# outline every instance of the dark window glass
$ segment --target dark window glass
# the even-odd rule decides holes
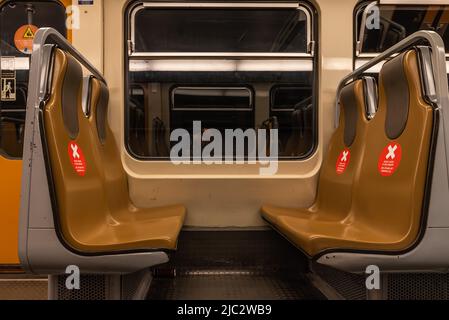
[[[437,32],[442,36],[447,52],[449,49],[449,6],[429,6],[421,5],[417,6],[401,5],[380,5],[380,23],[378,29],[369,29],[365,27],[364,34],[362,41],[362,53],[377,53],[382,52],[418,30],[432,30]],[[361,14],[357,18],[358,31],[360,30]]]
[[[277,86],[272,88],[270,97],[271,103],[271,110],[278,110],[293,111],[298,104],[310,103],[312,89],[310,87],[292,86]]]
[[[192,124],[196,121],[201,121],[201,129],[203,133],[210,128],[218,129],[223,136],[226,129],[235,129],[239,128],[243,130],[254,128],[254,110],[251,103],[252,97],[252,92],[250,88],[236,88],[224,87],[193,87],[187,88],[183,87],[175,88],[172,92],[173,99],[170,114],[170,123],[172,128],[181,128],[186,129],[193,138],[194,136]],[[202,142],[202,148],[206,146],[208,142]],[[173,146],[177,142],[171,142],[169,146]]]
[[[280,156],[288,159],[304,158],[313,149],[314,134],[289,137],[297,132],[293,129],[292,115],[301,101],[307,100],[311,116],[303,117],[301,131],[307,126],[307,132],[314,133],[313,117],[315,109],[311,105],[312,88],[314,84],[314,61],[312,57],[292,57],[285,59],[274,57],[252,57],[250,53],[305,53],[307,45],[306,27],[309,23],[304,12],[296,8],[286,9],[241,9],[213,9],[183,8],[164,9],[144,8],[137,12],[134,20],[128,21],[135,32],[135,52],[157,52],[180,53],[176,58],[162,54],[154,57],[130,57],[128,66],[127,145],[131,154],[142,159],[168,159],[171,147],[178,142],[170,142],[170,134],[177,129],[184,129],[194,137],[193,123],[201,120],[201,133],[217,128],[222,134],[228,129],[278,129],[280,142]],[[231,53],[226,57],[213,58],[192,54],[182,56],[182,53],[208,52],[247,53],[246,57],[233,57]],[[284,157],[284,147],[289,140],[291,146],[302,145]],[[203,148],[210,142],[203,142]]]
[[[9,1],[0,8],[0,34],[1,44],[0,51],[3,56],[28,56],[16,48],[14,37],[15,33],[21,26],[28,25],[33,25],[38,28],[45,27],[53,27],[66,37],[66,28],[65,24],[66,18],[65,11],[65,7],[56,2],[48,1],[37,1],[23,2]]]
[[[281,72],[279,71],[263,72],[250,71],[246,72],[211,72],[174,71],[152,71],[130,72],[128,80],[132,88],[139,86],[147,90],[129,90],[129,101],[128,145],[132,153],[139,157],[159,159],[168,157],[170,143],[169,138],[172,131],[178,128],[186,129],[191,134],[193,121],[201,121],[202,129],[215,128],[223,133],[225,129],[274,128],[279,130],[279,155],[284,158],[301,158],[313,149],[314,135],[312,95],[313,73],[309,71]],[[259,118],[261,113],[267,113],[266,118]],[[297,84],[291,85],[294,80]]]
[[[270,96],[271,105],[270,112],[270,119],[279,129],[279,154],[281,158],[290,158],[299,157],[308,153],[313,147],[313,117],[312,94],[312,89],[310,86],[292,85],[287,85],[285,86],[276,86],[272,88]]]
[[[295,8],[287,9],[159,9],[147,8],[138,11],[135,17],[135,51],[140,52],[286,52],[305,52],[307,47],[306,32],[306,16],[304,12]]]
[[[130,146],[132,150],[142,150],[142,153],[148,153],[148,145],[146,142],[146,133],[145,129],[147,125],[145,118],[145,111],[144,107],[145,103],[145,92],[143,87],[139,86],[132,86],[129,91],[129,100],[130,128],[129,136]]]
[[[65,36],[67,32],[65,24],[66,18],[65,7],[57,1],[7,1],[0,6],[0,56],[2,60],[1,82],[3,91],[0,101],[0,154],[7,157],[20,158],[22,155],[24,126],[29,70],[29,62],[31,55],[30,44],[36,28],[47,27],[53,27]],[[30,39],[25,46],[23,42],[16,40]],[[5,68],[8,64],[14,66]]]

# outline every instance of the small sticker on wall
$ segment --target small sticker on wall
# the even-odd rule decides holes
[[[350,158],[350,150],[348,149],[344,149],[340,154],[337,159],[336,166],[336,173],[339,174],[339,175],[344,173],[346,169],[349,164]]]
[[[3,101],[16,101],[16,79],[12,78],[1,78],[1,95],[0,100]]]
[[[379,157],[378,164],[378,169],[379,173],[383,176],[389,176],[393,175],[398,168],[402,157],[402,149],[400,144],[396,142],[391,142],[384,148]]]
[[[84,176],[86,172],[86,162],[83,153],[81,149],[77,143],[73,141],[70,141],[68,145],[68,152],[72,166],[77,174],[80,176]]]
[[[23,53],[27,54],[31,54],[32,53],[33,45],[33,41],[36,33],[38,29],[35,25],[27,24],[29,25],[24,25],[17,29],[14,36],[14,43],[17,49]]]
[[[94,0],[78,0],[78,5],[92,5],[94,4]]]

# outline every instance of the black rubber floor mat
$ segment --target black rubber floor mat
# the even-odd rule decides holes
[[[148,300],[259,300],[311,300],[324,299],[320,292],[310,285],[306,279],[301,277],[291,277],[279,275],[261,275],[239,274],[201,274],[196,275],[184,275],[173,278],[155,278],[152,282],[148,296]]]

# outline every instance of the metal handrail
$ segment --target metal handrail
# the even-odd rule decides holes
[[[440,124],[445,141],[446,165],[449,170],[449,158],[448,154],[449,150],[449,95],[447,74],[446,65],[446,56],[444,43],[440,35],[433,31],[419,31],[414,33],[398,43],[377,56],[351,73],[341,80],[338,87],[337,92],[335,127],[338,127],[340,109],[339,102],[340,92],[347,83],[358,78],[375,65],[384,61],[388,58],[405,50],[410,48],[415,45],[421,44],[424,40],[431,49],[431,70],[425,70],[430,71],[434,78],[435,90],[435,94],[432,102],[437,110],[441,113]]]
[[[437,100],[436,103],[445,113],[449,113],[449,97],[446,67],[446,60],[444,43],[440,35],[433,31],[417,31],[393,46],[378,55],[366,63],[349,74],[341,80],[337,89],[337,93],[335,127],[338,127],[339,119],[339,100],[340,92],[347,83],[356,79],[363,75],[366,71],[390,57],[405,50],[410,48],[415,45],[422,43],[423,40],[427,42],[431,49],[432,72],[435,77],[435,83]]]
[[[33,44],[33,51],[31,61],[32,65],[36,58],[39,64],[43,62],[42,59],[42,51],[40,50],[44,45],[49,44],[56,44],[60,48],[65,51],[69,53],[90,72],[97,78],[102,81],[106,84],[104,77],[79,51],[73,47],[71,43],[62,35],[58,31],[53,28],[41,28],[36,32]]]
[[[29,79],[28,87],[27,112],[35,108],[39,107],[40,103],[46,98],[51,67],[50,62],[51,61],[50,56],[51,51],[49,45],[57,45],[57,47],[69,53],[95,77],[106,84],[106,81],[101,73],[76,49],[70,44],[66,38],[53,28],[41,28],[36,32],[33,44],[33,50],[31,60]]]

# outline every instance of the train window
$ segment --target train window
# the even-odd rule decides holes
[[[290,154],[287,159],[305,158],[313,148],[316,140],[314,100],[312,98],[316,80],[313,23],[314,9],[300,3],[215,3],[191,3],[135,2],[127,8],[127,80],[126,136],[128,152],[132,155],[142,160],[167,159],[174,141],[170,141],[170,133],[179,128],[192,132],[193,122],[201,122],[202,131],[213,128],[222,131],[226,129],[261,129],[275,117],[279,118],[279,145],[285,145],[293,132],[292,127],[299,124],[291,122],[296,105],[305,99],[309,99],[311,117],[304,118],[307,123],[300,123],[311,130],[312,134],[300,136],[309,140],[300,153]],[[141,88],[142,99],[136,99],[135,87]],[[288,109],[276,110],[281,104],[289,105]],[[272,88],[278,88],[272,95]]]
[[[38,28],[43,27],[53,27],[63,35],[67,35],[66,24],[66,9],[59,1],[4,1],[0,7],[0,41],[1,75],[0,123],[0,154],[10,158],[21,158],[22,153],[24,125],[27,91],[30,59],[32,51],[32,41]]]
[[[371,54],[379,53],[384,51],[411,34],[419,30],[432,30],[438,32],[442,37],[447,51],[449,47],[449,6],[439,5],[403,5],[379,4],[376,2],[364,2],[356,12],[356,23],[357,42],[356,55]],[[377,11],[379,15],[379,20],[376,24],[373,19]]]

